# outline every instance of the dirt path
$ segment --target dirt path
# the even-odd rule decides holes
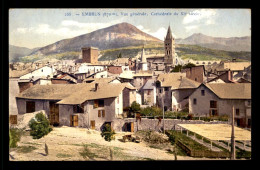
[[[150,160],[148,159],[157,160],[174,160],[174,156],[166,151],[153,148],[146,146],[144,142],[139,143],[128,142],[124,143],[117,139],[122,139],[122,135],[125,133],[117,133],[114,141],[108,142],[103,139],[98,131],[88,130],[84,128],[79,128],[69,127],[64,126],[52,129],[54,130],[46,136],[40,139],[34,139],[30,136],[23,136],[17,146],[23,147],[23,146],[27,147],[30,146],[36,148],[30,152],[26,153],[22,152],[22,153],[17,150],[11,150],[10,154],[14,159],[10,158],[11,161],[38,161],[36,160],[45,161],[59,161],[63,160],[67,161],[71,160],[76,161],[82,161],[86,160],[80,154],[84,149],[83,145],[86,144],[99,148],[102,147],[115,147],[120,149],[120,153],[117,154],[121,157],[117,157],[113,160]],[[178,160],[205,160],[208,158],[193,158],[185,156],[178,156]],[[47,157],[45,154],[45,142],[47,143],[49,151],[49,155]],[[105,158],[97,158],[94,160],[110,160]],[[105,155],[107,151],[101,148],[99,152],[104,152]]]

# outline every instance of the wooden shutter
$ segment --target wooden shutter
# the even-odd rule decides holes
[[[93,121],[95,120],[91,121],[91,129],[95,129],[95,121]]]
[[[134,132],[134,122],[131,122],[131,132]]]
[[[102,110],[102,117],[105,117],[105,110]]]
[[[17,124],[17,115],[10,115],[10,119],[9,117],[10,121],[10,123],[13,124]]]
[[[72,126],[78,126],[78,115],[74,115],[73,118],[73,123],[74,125]]]
[[[101,110],[98,110],[98,117],[101,117]]]

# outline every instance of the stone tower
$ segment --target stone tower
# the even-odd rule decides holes
[[[175,65],[175,41],[172,35],[171,29],[169,25],[166,37],[164,41],[165,53],[164,62],[166,65],[170,65],[174,67]]]
[[[82,62],[85,63],[97,64],[98,62],[98,48],[90,47],[83,47],[82,50]]]

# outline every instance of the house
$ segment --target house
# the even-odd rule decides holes
[[[57,70],[57,74],[53,76],[52,80],[52,84],[65,83],[65,84],[70,83],[77,83],[77,77],[76,77],[73,75],[72,74]]]
[[[229,70],[228,70],[214,78],[206,82],[209,83],[236,83],[233,79],[233,73]]]
[[[39,85],[48,85],[52,84],[52,80],[50,79],[46,79],[39,78],[35,79],[19,79],[18,81],[19,91],[20,93],[29,88],[33,86],[38,84]]]
[[[107,71],[112,74],[121,74],[123,71],[122,66],[118,66],[110,65],[111,66],[107,66]]]
[[[85,83],[121,83],[119,79],[111,77],[105,78],[93,78],[91,77],[86,79],[82,82]]]
[[[42,66],[44,67],[41,67],[32,71],[33,72],[28,73],[24,75],[20,76],[20,79],[24,79],[39,78],[45,78],[43,79],[53,78],[54,75],[56,71],[53,67],[46,66]]]
[[[251,127],[251,83],[207,83],[205,84],[201,84],[189,97],[189,112],[196,115],[203,116],[215,116],[228,115],[230,118],[233,111],[233,105],[235,110],[235,121],[237,126],[246,127]]]
[[[223,61],[221,62],[213,68],[212,67],[212,72],[215,73],[217,73],[219,75],[223,73],[224,72],[229,70],[233,72],[233,74],[235,74],[239,72],[239,71],[243,71],[243,70],[251,65],[251,62],[237,62]]]
[[[142,98],[142,103],[143,105],[147,105],[152,106],[156,104],[156,90],[155,81],[153,79],[149,79],[140,90]]]
[[[172,73],[160,74],[157,79],[156,84],[156,102],[160,107],[164,106],[165,110],[171,110],[176,111],[184,109],[188,103],[188,98],[191,93],[200,85],[200,83],[192,80],[185,77],[186,73],[182,73],[178,72],[179,73]]]
[[[135,88],[136,87],[138,90],[150,79],[152,79],[153,75],[152,73],[147,71],[142,71],[144,72],[139,72],[135,74],[133,74],[133,79],[131,80],[131,84],[133,84]]]
[[[183,69],[180,71],[186,73],[186,77],[192,80],[196,81],[200,83],[203,83],[205,80],[206,79],[205,74],[205,70],[204,65],[199,65],[201,66],[196,66]]]
[[[51,124],[56,125],[75,126],[86,127],[98,130],[100,130],[105,123],[110,123],[113,128],[122,129],[121,124],[122,120],[119,120],[123,113],[123,108],[129,106],[135,99],[136,89],[128,83],[89,83],[90,84],[81,83],[79,84],[66,84],[40,85],[33,86],[19,94],[16,98],[17,102],[18,114],[23,114],[41,110],[45,110],[46,114],[47,114]]]

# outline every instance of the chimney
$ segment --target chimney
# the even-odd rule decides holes
[[[99,84],[97,83],[95,83],[95,91],[97,91],[98,87]]]

